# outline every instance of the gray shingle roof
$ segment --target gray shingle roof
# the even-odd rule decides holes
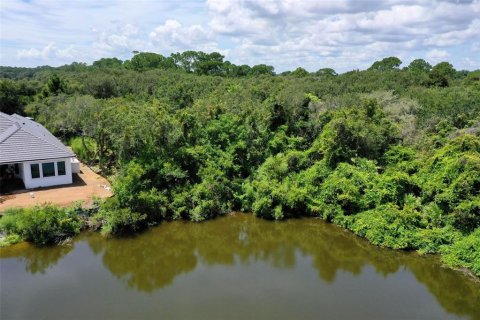
[[[41,125],[36,122],[24,117],[15,114],[11,116],[4,113],[0,112],[0,164],[49,159],[74,157],[75,155],[71,150],[66,147],[46,129]]]

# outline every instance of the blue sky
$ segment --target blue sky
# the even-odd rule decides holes
[[[433,64],[448,60],[458,69],[480,69],[480,0],[431,1],[427,0],[387,0],[383,1],[363,0],[192,0],[181,1],[123,0],[0,0],[0,65],[21,66],[51,65],[58,66],[76,61],[90,63],[103,57],[116,57],[129,60],[132,50],[158,52],[165,55],[186,50],[219,51],[235,64],[271,64],[277,71],[292,70],[300,65],[310,71],[330,66],[339,72],[368,67],[374,61],[387,56],[398,56],[406,65],[415,58],[423,58]]]

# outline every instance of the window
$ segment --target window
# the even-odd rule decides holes
[[[29,165],[31,166],[31,173],[32,179],[35,178],[40,178],[40,173],[39,164],[33,164]]]
[[[65,175],[66,173],[65,166],[65,162],[63,161],[61,162],[57,162],[57,174],[58,176]]]
[[[42,163],[43,178],[44,177],[48,177],[55,176],[55,170],[54,163],[52,162],[48,163]]]

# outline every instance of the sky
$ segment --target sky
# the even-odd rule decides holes
[[[422,58],[433,64],[448,60],[456,69],[480,70],[480,0],[278,0],[186,0],[180,1],[164,0],[0,0],[0,65],[29,67],[43,65],[60,66],[74,61],[89,63],[104,57],[116,57],[123,60],[130,59],[134,50],[160,53],[164,55],[189,50],[222,53],[231,63],[252,65],[263,63],[274,66],[277,72],[292,70],[300,66],[310,71],[328,67],[340,72],[367,68],[375,61],[387,56],[398,56],[406,65],[415,58]]]

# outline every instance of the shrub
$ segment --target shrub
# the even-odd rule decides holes
[[[317,207],[318,214],[322,215],[324,219],[333,220],[338,215],[351,215],[371,208],[374,200],[365,196],[372,187],[377,178],[376,168],[375,164],[371,161],[363,159],[356,159],[354,165],[345,163],[341,163],[325,180],[319,188],[319,193],[312,201]]]
[[[115,199],[117,208],[128,208],[134,212],[140,212],[146,214],[146,219],[148,222],[157,223],[166,217],[166,211],[168,200],[166,196],[154,187],[150,187],[151,181],[148,176],[149,172],[140,163],[134,162],[130,162],[115,180],[113,186],[115,193]],[[109,207],[108,210],[114,210]]]
[[[300,216],[304,214],[306,210],[307,196],[307,190],[305,186],[302,182],[302,178],[298,176],[298,172],[305,168],[308,162],[307,156],[305,152],[292,150],[285,153],[280,153],[267,159],[263,165],[259,168],[256,178],[243,184],[243,189],[245,194],[245,198],[251,201],[251,209],[255,215],[268,219],[273,219],[280,220],[289,217]]]
[[[428,159],[423,167],[418,173],[419,181],[422,187],[422,196],[424,202],[434,202],[443,210],[444,214],[452,216],[454,226],[462,230],[469,232],[480,226],[480,207],[479,203],[480,187],[480,138],[470,135],[463,135],[452,140],[436,152],[432,157]]]
[[[387,149],[396,139],[396,131],[392,123],[387,119],[382,111],[377,106],[375,102],[367,101],[362,107],[358,108],[341,109],[337,112],[332,120],[326,124],[322,132],[318,137],[313,146],[313,149],[318,149],[323,153],[326,160],[333,167],[342,162],[350,162],[352,158],[361,157],[372,159],[379,159]]]
[[[418,252],[423,253],[436,253],[440,251],[442,247],[450,245],[462,237],[461,233],[457,230],[451,226],[447,226],[442,228],[420,229],[416,232],[418,236],[417,243]]]
[[[66,209],[51,205],[45,205],[22,209],[7,209],[4,215],[0,221],[0,229],[10,235],[17,235],[24,240],[33,242],[40,245],[51,244],[68,237],[78,234],[82,223],[74,210]]]
[[[306,209],[307,193],[306,189],[299,185],[298,181],[294,178],[289,177],[280,182],[264,180],[254,182],[255,195],[254,196],[254,201],[252,205],[252,210],[255,215],[263,218],[279,220],[290,217],[297,217],[305,214]]]
[[[188,213],[190,221],[201,221],[223,215],[231,211],[231,204],[228,200],[233,198],[231,186],[231,182],[227,178],[224,172],[213,163],[208,163],[206,167],[201,169],[199,173],[203,181],[194,185],[189,192],[190,196],[185,206],[190,209]]]
[[[376,245],[397,249],[415,249],[418,242],[418,238],[416,232],[421,216],[416,210],[402,210],[391,204],[387,204],[368,211],[362,212],[355,216],[355,220],[351,227],[352,231],[358,235],[366,238],[371,242]]]
[[[119,208],[114,198],[113,198],[106,201],[101,207],[95,218],[102,223],[102,233],[107,234],[124,234],[139,231],[147,226],[146,220],[148,215],[130,211],[132,210],[125,208]]]
[[[19,242],[23,240],[21,238],[19,235],[15,234],[10,234],[6,236],[1,238],[0,239],[0,248],[3,247],[11,245]]]
[[[72,148],[73,152],[82,160],[88,162],[90,162],[94,160],[95,156],[96,144],[94,140],[90,138],[86,137],[76,137],[74,138],[73,138],[68,141],[68,145]]]
[[[473,199],[461,202],[454,210],[452,214],[453,218],[453,222],[455,226],[462,230],[473,231],[476,227],[480,226],[480,196],[478,196]]]
[[[373,184],[372,188],[367,191],[367,198],[370,198],[375,205],[379,205],[389,203],[393,203],[399,206],[403,206],[403,202],[407,194],[414,194],[419,195],[420,191],[420,187],[416,183],[412,177],[407,174],[400,171],[392,170],[378,176],[375,184]]]
[[[382,157],[381,162],[389,168],[402,171],[408,174],[412,174],[417,172],[420,166],[420,162],[417,158],[417,154],[415,150],[399,145],[394,145],[389,148]]]
[[[460,267],[468,268],[474,272],[478,276],[480,276],[480,228],[478,228],[469,235],[461,238],[450,246],[444,246],[442,249],[443,256],[442,259],[445,263],[451,266],[459,268]]]

